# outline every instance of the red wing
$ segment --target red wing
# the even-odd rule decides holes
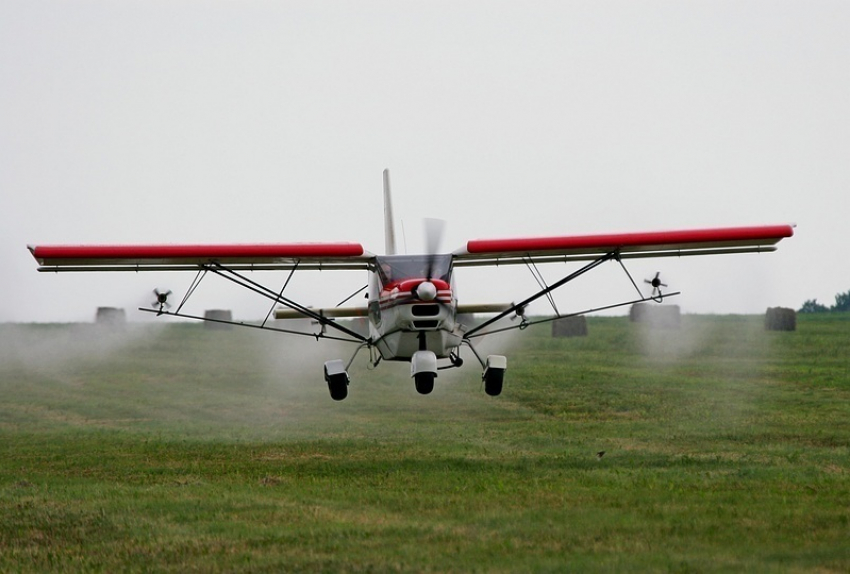
[[[28,246],[40,266],[40,271],[163,270],[197,269],[199,265],[217,262],[234,269],[291,269],[297,264],[300,269],[321,268],[366,269],[373,256],[356,243],[292,243],[286,244],[170,245],[66,245]]]
[[[453,253],[455,264],[460,266],[497,264],[520,262],[529,259],[539,262],[552,261],[591,260],[613,251],[618,251],[622,258],[673,256],[775,251],[775,246],[782,238],[793,236],[793,227],[789,225],[774,225],[772,226],[742,227],[596,235],[474,240],[468,242],[466,248]]]

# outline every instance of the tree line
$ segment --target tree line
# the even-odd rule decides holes
[[[835,304],[830,307],[822,304],[818,303],[816,299],[807,300],[799,310],[800,313],[811,313],[834,312],[843,312],[850,311],[850,290],[845,293],[840,293],[835,296]]]

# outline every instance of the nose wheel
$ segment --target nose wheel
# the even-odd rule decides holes
[[[428,394],[432,392],[434,388],[434,382],[437,375],[437,360],[436,356],[432,351],[424,350],[415,352],[411,359],[411,375],[414,380],[416,390],[421,394]]]

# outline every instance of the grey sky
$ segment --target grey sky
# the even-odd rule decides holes
[[[391,168],[396,210],[409,251],[421,250],[422,217],[441,217],[449,222],[443,247],[450,251],[472,238],[649,230],[797,222],[797,234],[774,254],[643,261],[629,266],[639,280],[660,270],[672,287],[685,291],[677,301],[686,312],[758,312],[775,305],[797,307],[811,297],[830,305],[835,294],[850,289],[850,269],[843,253],[850,242],[848,186],[850,180],[850,4],[844,2],[489,2],[0,1],[0,258],[4,269],[0,321],[91,321],[96,305],[147,306],[153,286],[185,290],[192,274],[37,274],[27,243],[202,243],[348,240],[382,251],[381,170]],[[503,302],[526,297],[536,284],[525,269],[458,272],[462,302]],[[627,279],[613,266],[562,292],[557,300],[563,311],[608,303],[631,295]],[[358,274],[305,274],[292,283],[291,294],[309,305],[334,305],[366,281]],[[266,304],[209,280],[198,293],[198,308],[226,307],[245,319],[265,314]],[[553,281],[570,269],[549,265],[543,272]]]

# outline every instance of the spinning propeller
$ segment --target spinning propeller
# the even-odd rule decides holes
[[[521,306],[514,311],[514,315],[510,317],[510,321],[515,321],[519,319],[521,325],[528,325],[528,320],[526,316],[526,306]],[[521,326],[520,329],[524,329],[526,327]]]
[[[428,280],[432,279],[435,259],[439,252],[441,245],[445,229],[445,221],[440,219],[430,218],[424,219],[426,252],[429,257],[427,275]]]
[[[419,284],[413,291],[415,296],[422,301],[434,301],[437,296],[437,287],[432,283],[436,258],[439,253],[440,248],[445,229],[445,221],[440,219],[426,218],[424,221],[426,252],[428,257],[426,273],[426,280]]]
[[[651,298],[659,298],[663,296],[661,289],[661,287],[667,287],[667,284],[663,283],[660,279],[660,272],[657,272],[655,276],[652,280],[645,279],[644,282],[653,286]]]
[[[171,304],[167,301],[168,297],[172,292],[169,290],[165,292],[161,292],[156,288],[152,291],[156,296],[156,301],[152,302],[152,307],[158,307],[161,314],[165,308],[166,309],[171,308]]]

